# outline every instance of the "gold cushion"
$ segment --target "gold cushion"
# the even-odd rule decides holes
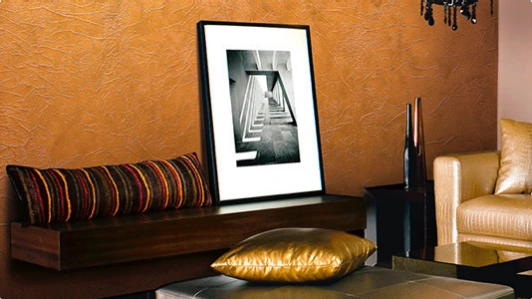
[[[362,265],[369,256],[375,251],[376,247],[374,243],[366,239],[340,231],[311,228],[283,228],[272,230],[255,235],[239,243],[229,251],[218,258],[210,267],[225,275],[245,280],[267,282],[308,282],[339,278],[349,273]]]
[[[495,194],[511,194],[526,193],[530,194],[532,191],[532,124],[506,119],[501,119],[500,123],[501,129],[501,137],[502,143],[500,168],[496,185]]]

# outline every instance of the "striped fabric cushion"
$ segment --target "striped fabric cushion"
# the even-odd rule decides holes
[[[62,169],[58,168],[40,169],[30,167],[10,165],[6,167],[7,173],[23,205],[24,221],[27,224],[54,223],[85,219],[180,208],[210,206],[213,202],[201,170],[200,163],[195,153],[190,153],[171,160],[146,161],[133,164],[110,165],[76,169]]]

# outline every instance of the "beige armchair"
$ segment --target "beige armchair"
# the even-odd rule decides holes
[[[528,194],[494,194],[500,162],[500,152],[469,153],[440,156],[434,162],[435,204],[438,241],[438,245],[470,240],[518,246],[532,247],[532,196]]]

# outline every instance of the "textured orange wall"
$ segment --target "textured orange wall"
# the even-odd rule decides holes
[[[6,164],[23,164],[41,167],[75,167],[173,157],[191,151],[203,152],[197,70],[196,23],[200,20],[217,20],[310,25],[326,184],[329,192],[361,196],[364,186],[401,182],[405,104],[418,96],[423,97],[427,158],[430,172],[432,159],[443,152],[496,149],[497,85],[497,17],[489,17],[489,4],[481,2],[478,7],[479,22],[474,27],[460,19],[457,33],[442,24],[441,10],[435,11],[437,25],[429,28],[419,15],[419,3],[399,0],[345,1],[312,0],[266,1],[224,0],[184,1],[27,1],[16,3],[4,0],[0,5],[0,187],[0,298],[84,298],[109,296],[129,291],[142,284],[143,276],[156,277],[166,275],[172,263],[160,263],[93,269],[88,276],[82,271],[60,273],[10,260],[8,222],[19,219],[17,206],[3,169]]]

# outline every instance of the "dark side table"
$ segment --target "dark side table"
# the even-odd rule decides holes
[[[436,246],[437,241],[436,234],[436,228],[434,196],[434,181],[427,181],[426,187],[422,189],[405,189],[403,184],[369,187],[364,189],[364,196],[367,202],[368,209],[367,213],[368,217],[366,233],[367,238],[376,242],[377,246],[377,264],[383,266],[391,264],[393,254],[421,248]]]

